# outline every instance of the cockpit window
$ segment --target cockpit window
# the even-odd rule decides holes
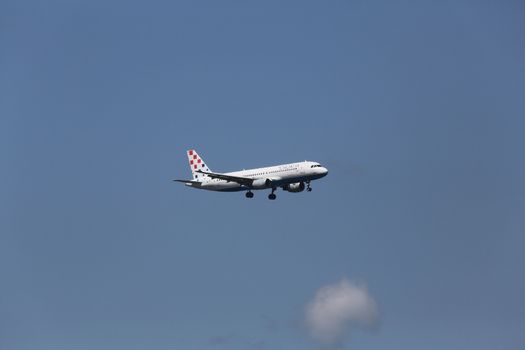
[[[322,166],[319,164],[315,164],[317,165],[311,165],[311,168],[320,167]]]

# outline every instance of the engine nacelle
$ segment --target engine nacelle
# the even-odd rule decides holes
[[[305,189],[305,185],[304,182],[296,182],[298,183],[293,183],[283,186],[283,188],[285,191],[297,193],[297,192],[301,192]]]
[[[255,189],[263,189],[270,188],[271,186],[271,181],[270,179],[266,179],[262,178],[260,179],[255,179],[253,182],[251,187]]]

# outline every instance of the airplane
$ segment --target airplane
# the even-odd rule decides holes
[[[214,191],[231,192],[246,191],[245,197],[250,198],[254,198],[253,190],[258,190],[271,189],[271,193],[267,196],[271,201],[276,199],[275,191],[279,187],[286,191],[294,193],[301,192],[306,189],[309,193],[312,189],[309,182],[322,178],[327,175],[328,170],[320,164],[316,162],[308,161],[245,170],[226,173],[218,173],[212,172],[195,150],[187,150],[187,154],[193,178],[190,180],[172,180],[183,183],[187,186],[194,188]]]

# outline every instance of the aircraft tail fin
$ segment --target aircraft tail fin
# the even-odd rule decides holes
[[[206,177],[206,175],[198,172],[196,171],[198,170],[206,172],[211,172],[211,171],[200,156],[198,154],[195,150],[192,149],[187,151],[188,161],[189,159],[189,164],[192,174],[193,179],[196,180],[202,180],[202,178]]]

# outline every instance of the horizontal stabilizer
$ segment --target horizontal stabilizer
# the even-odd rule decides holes
[[[203,183],[201,181],[185,180],[178,179],[174,179],[173,181],[178,182],[189,184],[199,184]]]

